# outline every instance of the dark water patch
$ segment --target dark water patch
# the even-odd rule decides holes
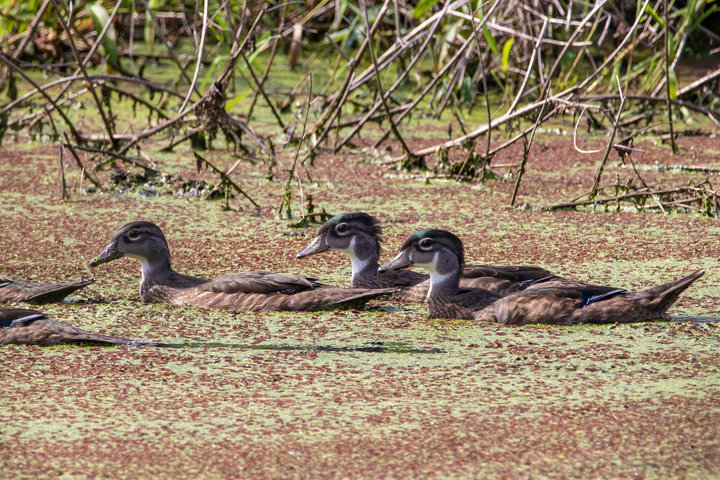
[[[382,342],[372,342],[358,346],[307,345],[252,344],[213,342],[189,342],[185,343],[156,343],[155,346],[163,348],[227,348],[243,350],[262,351],[296,351],[319,352],[354,352],[377,353],[413,354],[444,353],[444,350],[437,348],[417,348],[403,343],[395,342],[388,343]]]
[[[366,305],[364,308],[365,311],[386,312],[408,312],[412,310],[402,306],[392,305]]]
[[[107,299],[101,296],[96,296],[91,298],[67,298],[58,303],[69,305],[82,305],[103,304],[118,303]]]
[[[684,322],[699,323],[716,323],[720,322],[720,317],[700,316],[673,316],[669,322],[674,323]]]

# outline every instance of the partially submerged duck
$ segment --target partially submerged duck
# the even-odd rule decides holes
[[[95,278],[88,278],[70,282],[56,283],[36,283],[12,279],[12,278],[0,275],[0,303],[10,303],[21,302],[33,304],[41,304],[59,302],[69,295],[77,290],[95,282]]]
[[[151,343],[139,342],[129,339],[119,337],[97,334],[50,319],[43,313],[35,310],[15,308],[1,308],[0,313],[0,344],[14,344],[48,346],[66,344],[82,344],[87,343],[105,345],[154,345]]]
[[[325,222],[318,231],[314,240],[295,257],[300,258],[330,250],[342,252],[350,257],[352,268],[351,284],[353,288],[398,288],[393,298],[400,301],[423,301],[430,287],[429,276],[409,270],[394,270],[378,271],[382,237],[382,230],[376,217],[363,212],[356,212],[339,215]],[[460,280],[460,286],[482,288],[502,296],[517,292],[536,281],[552,277],[551,273],[543,268],[532,266],[506,266],[468,265],[463,268]]]
[[[359,308],[370,300],[391,293],[389,289],[347,289],[322,285],[310,277],[261,271],[247,271],[230,274],[213,279],[207,279],[178,273],[171,268],[169,247],[161,229],[151,222],[140,221],[127,224],[118,230],[105,250],[89,264],[93,267],[126,256],[136,259],[141,263],[142,275],[140,286],[140,298],[145,302],[160,302],[228,310],[277,311],[312,311],[342,308]]]
[[[557,286],[543,287],[542,281],[532,288],[502,298],[488,290],[473,288],[461,288],[459,282],[464,263],[464,248],[460,239],[448,231],[431,229],[421,231],[409,236],[402,246],[400,253],[380,270],[391,270],[404,268],[414,264],[429,270],[431,286],[427,296],[428,310],[431,318],[459,318],[518,325],[529,324],[556,324],[567,325],[587,323],[622,323],[669,319],[667,311],[683,291],[705,273],[700,270],[678,280],[637,292],[629,292],[621,288],[590,285],[575,281],[573,286]],[[562,285],[562,281],[555,284],[549,279],[549,285]]]

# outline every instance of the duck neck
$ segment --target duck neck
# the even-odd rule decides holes
[[[149,259],[144,257],[128,255],[138,260],[141,264],[141,272],[142,276],[140,286],[140,296],[143,301],[147,301],[148,293],[153,286],[165,284],[168,277],[172,276],[175,272],[171,267],[170,256],[160,256]]]
[[[460,276],[459,272],[454,272],[442,274],[437,272],[430,272],[430,279],[431,285],[428,294],[428,298],[438,295],[456,294],[459,289],[459,282]]]
[[[364,278],[372,278],[377,277],[379,265],[379,253],[375,245],[371,245],[367,242],[358,242],[356,237],[352,239],[349,247],[344,251],[350,256],[352,267],[352,283],[357,282]]]
[[[372,258],[362,259],[351,254],[352,272],[352,281],[354,282],[359,279],[373,277],[377,276],[379,265],[378,258]]]
[[[427,297],[428,299],[435,296],[442,295],[449,295],[456,294],[459,289],[459,283],[462,269],[456,258],[450,259],[440,259],[436,256],[435,260],[429,269],[430,273],[430,281],[431,285]]]

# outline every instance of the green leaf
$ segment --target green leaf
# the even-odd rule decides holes
[[[631,73],[641,75],[640,80],[641,89],[646,91],[650,88],[649,85],[649,81],[651,73],[655,67],[655,58],[651,57],[640,62],[634,66]]]
[[[258,40],[256,42],[256,47],[252,53],[248,57],[248,61],[252,63],[256,63],[256,58],[266,51],[270,47],[270,43],[269,39],[271,38],[270,32],[268,31]]]
[[[268,29],[256,42],[256,49],[260,49],[261,48],[265,49],[266,48],[270,45],[270,41],[272,37],[270,32]]]
[[[498,50],[497,44],[494,38],[487,27],[483,25],[482,30],[483,35],[488,45],[495,55],[500,55],[499,48]],[[481,22],[483,20],[484,16],[482,9],[479,9],[478,12],[479,21]]]
[[[473,89],[474,91],[472,80],[468,75],[463,78],[462,89],[464,104],[469,105],[472,99]]]
[[[503,94],[507,95],[508,91],[507,85],[498,75],[495,71],[491,70],[490,74],[493,78],[499,87],[503,90]]]
[[[413,10],[413,17],[417,19],[421,17],[428,11],[436,4],[438,3],[438,0],[421,0],[418,4]]]
[[[108,58],[108,63],[112,66],[118,65],[118,59],[117,36],[114,26],[111,24],[100,42]],[[87,7],[93,21],[94,27],[98,35],[99,35],[109,20],[109,14],[105,8],[99,4],[94,4]]]
[[[675,99],[677,96],[677,78],[674,69],[670,68],[668,72],[669,95],[670,99]]]
[[[202,93],[209,82],[210,83],[214,78],[213,74],[218,65],[222,63],[226,63],[230,57],[229,55],[217,55],[213,60],[207,70],[200,85],[199,90]]]
[[[508,67],[509,56],[514,40],[513,38],[509,38],[504,44],[503,48],[502,61],[502,68],[503,72],[506,72]]]
[[[694,31],[706,18],[717,10],[717,5],[715,4],[713,5],[712,5],[699,16],[693,23],[690,29],[690,31]]]
[[[145,16],[144,37],[146,44],[152,53],[154,49],[155,31],[155,25],[152,18],[151,12],[157,9],[159,4],[159,0],[148,0],[147,5],[147,10]]]
[[[328,37],[337,43],[341,43],[348,38],[348,37],[350,33],[350,28],[346,28],[330,33]]]
[[[248,97],[253,91],[253,89],[247,89],[247,90],[243,92],[235,97],[227,101],[225,108],[226,112],[229,112],[235,105]]]
[[[608,88],[611,89],[617,88],[615,82],[615,78],[620,76],[621,68],[621,62],[618,62],[614,64],[613,68],[612,73],[608,78]]]
[[[483,26],[482,28],[482,32],[489,46],[495,55],[499,55],[500,53],[496,42],[494,38],[487,27]]]
[[[649,14],[654,18],[661,28],[664,28],[665,23],[664,21],[656,11],[648,4],[645,9],[645,12]]]

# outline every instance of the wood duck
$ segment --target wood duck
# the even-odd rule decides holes
[[[705,273],[699,270],[681,279],[638,292],[629,292],[621,288],[590,285],[575,281],[577,287],[569,287],[533,288],[501,298],[489,291],[475,288],[460,288],[459,280],[464,262],[464,250],[461,240],[451,233],[443,230],[423,230],[412,235],[405,241],[399,254],[381,269],[399,269],[415,264],[430,270],[431,286],[427,299],[431,318],[461,318],[518,325],[529,324],[555,324],[568,325],[586,323],[622,323],[668,319],[667,310],[685,289]]]
[[[177,273],[171,268],[169,247],[162,231],[158,226],[149,222],[139,221],[127,224],[118,230],[105,250],[89,264],[93,267],[125,256],[136,259],[141,263],[142,279],[140,285],[140,298],[145,302],[160,302],[228,310],[277,311],[312,311],[343,308],[355,308],[363,306],[368,300],[394,292],[390,289],[347,289],[327,286],[316,282],[313,278],[289,274],[274,273],[262,271],[247,271],[230,274],[213,279],[206,279]]]
[[[327,221],[319,230],[314,240],[295,257],[300,258],[330,250],[343,252],[350,256],[352,267],[352,275],[351,284],[353,288],[399,288],[392,298],[402,301],[420,301],[424,300],[430,287],[429,276],[408,270],[390,270],[378,273],[382,230],[376,218],[366,213],[357,212],[339,215]],[[552,277],[551,273],[539,267],[527,266],[500,266],[470,265],[464,267],[460,281],[460,286],[482,288],[501,295],[507,295],[520,290],[530,283]]]
[[[11,308],[0,309],[0,344],[14,344],[48,346],[52,345],[88,343],[106,345],[154,345],[151,343],[137,342],[129,339],[92,333],[88,331],[59,322],[50,319],[41,312],[29,309]]]
[[[34,304],[41,304],[59,302],[75,291],[96,281],[93,277],[72,282],[45,284],[15,280],[4,276],[0,276],[0,303],[9,303],[22,302]]]

